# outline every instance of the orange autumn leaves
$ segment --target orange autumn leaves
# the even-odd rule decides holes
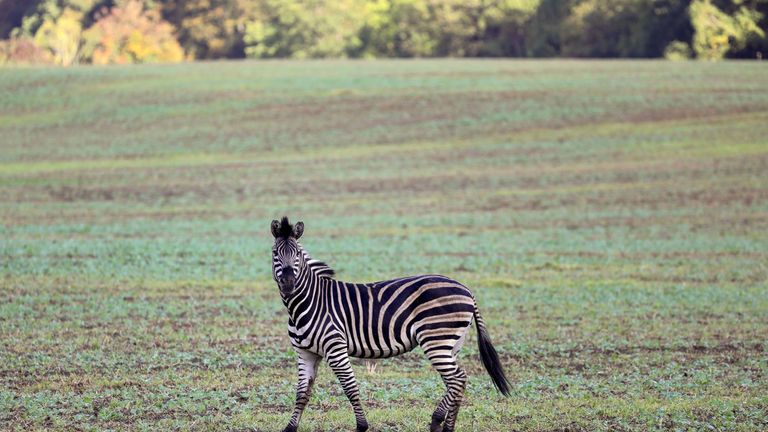
[[[137,1],[130,1],[119,7],[115,7],[104,12],[92,27],[85,31],[83,36],[85,53],[89,53],[93,64],[161,62],[177,62],[183,60],[184,53],[182,48],[173,36],[173,27],[167,22],[161,19],[160,14],[155,10],[145,10],[141,2]]]

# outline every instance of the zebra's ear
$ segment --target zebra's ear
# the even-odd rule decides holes
[[[271,223],[271,231],[274,237],[277,238],[279,235],[280,222],[277,220],[273,220]]]
[[[293,234],[294,238],[298,240],[302,235],[304,230],[304,225],[302,221],[300,221],[295,224],[293,231]]]

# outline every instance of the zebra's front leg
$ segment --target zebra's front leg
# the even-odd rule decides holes
[[[288,424],[283,430],[283,432],[296,432],[302,414],[309,400],[319,364],[320,356],[305,350],[297,348],[298,360],[298,379],[296,399],[294,411]]]
[[[334,372],[341,384],[345,393],[349,400],[353,408],[356,421],[356,432],[365,432],[368,428],[368,423],[360,401],[358,385],[346,350],[346,346],[326,355],[326,360],[328,364]]]

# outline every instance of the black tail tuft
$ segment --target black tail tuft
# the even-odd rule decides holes
[[[478,344],[482,363],[492,379],[494,385],[504,396],[510,396],[510,384],[506,377],[501,365],[497,352],[493,346],[484,326],[476,320],[478,324]]]

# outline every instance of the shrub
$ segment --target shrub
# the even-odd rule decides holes
[[[183,60],[184,56],[182,48],[173,35],[173,27],[167,22],[161,19],[159,13],[155,10],[146,10],[140,1],[129,1],[122,6],[114,7],[103,12],[94,25],[85,32],[85,56],[89,57],[94,64],[127,63],[178,62]]]
[[[0,64],[21,64],[25,65],[34,64],[47,64],[54,63],[50,53],[34,44],[32,40],[28,38],[13,38],[6,40],[0,40]]]

